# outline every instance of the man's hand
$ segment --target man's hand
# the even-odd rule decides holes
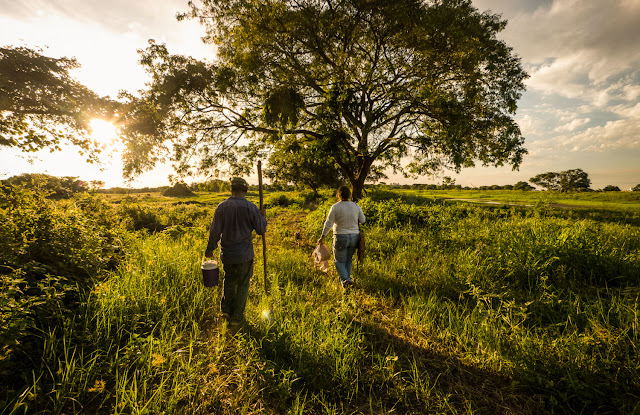
[[[205,251],[205,255],[204,253],[205,258],[212,258],[213,256],[213,251]]]

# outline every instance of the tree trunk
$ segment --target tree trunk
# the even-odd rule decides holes
[[[352,201],[357,202],[363,195],[364,184],[368,175],[374,159],[371,155],[356,155],[357,166],[354,170],[354,164],[350,162],[349,157],[344,157],[347,152],[345,143],[337,141],[335,143],[333,155],[335,161],[340,167],[352,186]],[[357,150],[355,149],[351,149],[354,154]],[[341,152],[341,147],[344,149]]]
[[[364,185],[355,184],[353,185],[352,200],[355,202],[362,198]]]
[[[357,174],[351,182],[352,188],[352,201],[357,202],[363,195],[364,184],[370,170],[373,161],[370,156],[358,156],[358,170]]]

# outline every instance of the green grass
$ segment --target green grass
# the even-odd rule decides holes
[[[422,197],[438,200],[475,199],[479,202],[495,202],[537,206],[552,206],[556,205],[571,208],[626,209],[640,212],[640,192],[573,192],[567,193],[540,191],[494,190],[396,190],[392,192],[401,197]]]
[[[634,413],[640,410],[640,374],[638,369],[640,274],[640,227],[603,208],[590,210],[588,218],[569,210],[441,203],[432,193],[404,191],[373,195],[361,201],[366,216],[367,257],[354,274],[360,288],[349,293],[342,292],[334,269],[325,274],[313,268],[311,253],[330,203],[299,193],[266,194],[269,207],[268,244],[270,295],[265,294],[261,262],[256,263],[246,314],[248,324],[239,331],[230,330],[218,315],[219,289],[206,289],[201,282],[199,262],[206,243],[207,225],[222,194],[202,194],[186,199],[121,200],[113,209],[141,223],[161,225],[155,233],[143,226],[128,239],[125,255],[113,271],[92,286],[75,312],[61,314],[61,324],[40,331],[41,348],[35,369],[23,378],[24,387],[9,395],[2,413],[227,414],[250,413],[272,414],[493,413],[533,414],[550,413]],[[255,238],[256,256],[261,259],[261,239]]]

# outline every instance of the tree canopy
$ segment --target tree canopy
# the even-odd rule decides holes
[[[607,185],[601,190],[606,192],[617,191],[621,191],[621,190],[618,186],[614,185]]]
[[[536,189],[528,183],[524,181],[520,181],[513,185],[513,190],[517,190],[528,191]]]
[[[69,176],[59,177],[46,174],[36,173],[24,173],[19,175],[13,176],[0,182],[1,186],[12,187],[16,186],[38,190],[44,193],[47,197],[55,199],[69,198],[76,193],[85,192],[90,188],[87,182],[80,180],[76,177]]]
[[[294,183],[298,188],[309,187],[315,192],[323,186],[338,187],[343,181],[342,175],[337,173],[334,161],[329,157],[317,156],[329,153],[325,142],[301,142],[297,140],[284,139],[276,144],[268,159],[268,166],[265,170],[265,175],[275,183]],[[321,148],[324,144],[325,148]]]
[[[75,59],[65,58],[53,58],[45,56],[39,51],[23,47],[9,47],[0,47],[0,146],[11,147],[28,152],[46,148],[58,150],[63,142],[71,143],[86,151],[95,150],[88,136],[90,131],[89,123],[93,118],[110,116],[116,108],[116,103],[106,98],[102,98],[72,78],[70,71],[80,66]]]
[[[167,149],[180,172],[187,173],[193,167],[206,172],[226,162],[236,169],[246,168],[247,155],[257,155],[285,139],[326,144],[326,153],[316,154],[337,164],[354,189],[357,198],[371,173],[389,167],[413,177],[444,167],[459,169],[477,164],[518,166],[526,152],[519,127],[513,119],[526,75],[512,49],[495,36],[507,25],[498,15],[478,12],[468,0],[339,0],[277,0],[266,2],[255,0],[201,0],[197,5],[190,1],[190,10],[180,18],[199,18],[207,31],[206,41],[217,44],[217,60],[207,63],[169,53],[166,47],[152,42],[140,59],[152,76],[151,84],[139,97],[129,96],[133,108],[127,115],[127,174],[135,174],[153,166]],[[410,160],[404,167],[401,160]]]
[[[559,172],[548,172],[537,175],[530,179],[530,182],[536,185],[552,191],[560,191],[564,192],[569,191],[584,191],[589,190],[591,181],[588,177],[588,174],[581,169],[575,169]]]

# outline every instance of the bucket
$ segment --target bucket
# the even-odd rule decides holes
[[[203,282],[205,287],[213,287],[218,285],[219,279],[219,268],[217,262],[214,260],[206,260],[208,261],[203,261],[201,266],[203,278]]]

